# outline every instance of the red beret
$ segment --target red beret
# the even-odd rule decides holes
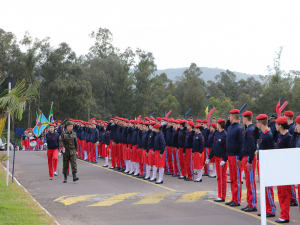
[[[186,120],[182,120],[181,123],[186,123],[188,121]]]
[[[198,119],[195,121],[200,123],[203,122],[199,119]]]
[[[195,125],[195,128],[200,128],[201,126],[202,125],[199,124]]]
[[[187,119],[187,121],[194,121],[191,119]]]
[[[289,117],[293,117],[294,115],[295,114],[291,111],[284,111],[284,115]]]
[[[73,119],[71,118],[69,118],[69,121],[73,121]]]
[[[300,124],[300,116],[298,116],[295,120],[296,123],[299,124]]]
[[[280,116],[277,120],[276,118],[276,123],[278,124],[282,124],[287,123],[287,118],[283,116],[281,118]]]
[[[119,117],[117,116],[114,118],[119,119]]]
[[[130,123],[134,123],[134,120],[129,120]]]
[[[152,126],[156,124],[156,122],[151,122],[150,125],[152,125]]]
[[[60,123],[63,121],[59,120],[57,121]]]
[[[102,121],[100,120],[96,120],[97,123],[100,123]]]
[[[268,116],[265,114],[260,114],[255,118],[258,120],[263,120],[268,119]]]
[[[170,118],[172,119],[168,119],[168,122],[173,123],[174,121],[174,119]]]
[[[240,110],[236,109],[232,109],[234,110],[230,110],[229,113],[232,114],[239,114],[240,112]]]
[[[94,125],[98,124],[95,122],[90,123],[93,125]]]
[[[146,117],[143,119],[149,121],[149,119],[150,118]]]
[[[142,123],[145,125],[149,125],[149,123],[147,122]]]
[[[226,121],[226,120],[222,118],[218,120],[217,123],[221,123]]]
[[[178,119],[176,120],[179,125],[181,123],[181,119]]]
[[[143,121],[141,120],[137,120],[139,124],[143,124]]]
[[[91,120],[95,120],[95,118],[91,118]]]
[[[115,120],[115,118],[111,118],[111,120]]]
[[[154,125],[154,128],[160,128],[161,126],[162,125],[158,123]]]
[[[248,117],[253,115],[251,111],[244,111],[246,112],[242,113],[243,118],[244,117]]]
[[[196,125],[191,121],[188,122],[189,125],[194,127]]]
[[[178,124],[180,122],[177,120],[173,120],[173,124],[174,123]]]
[[[52,123],[49,123],[49,126],[56,126]]]
[[[150,120],[154,121],[156,120],[152,117],[151,116]]]
[[[166,118],[162,118],[163,121],[168,121],[168,119]]]
[[[211,126],[216,129],[217,128],[217,124],[213,123],[212,122]]]
[[[124,122],[129,123],[129,120],[128,119],[124,119]]]
[[[202,123],[207,123],[208,121],[207,120],[203,120]]]
[[[155,118],[159,121],[161,121],[163,120],[159,117]]]

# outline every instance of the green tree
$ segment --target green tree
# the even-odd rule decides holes
[[[170,94],[164,99],[163,99],[159,105],[158,113],[159,115],[163,115],[164,113],[170,111],[168,110],[172,110],[171,118],[172,117],[179,117],[180,115],[180,105],[175,96],[173,96]]]

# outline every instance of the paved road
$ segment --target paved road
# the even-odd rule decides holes
[[[237,208],[228,207],[223,204],[219,204],[212,201],[217,196],[216,183],[216,179],[204,177],[202,183],[187,182],[170,176],[164,176],[164,185],[158,185],[126,175],[101,167],[104,161],[100,158],[98,164],[91,164],[78,159],[78,177],[81,179],[77,182],[73,182],[71,176],[66,184],[62,183],[63,179],[62,170],[62,157],[59,157],[59,175],[51,181],[48,178],[47,156],[45,151],[21,151],[16,153],[15,176],[19,181],[39,203],[55,217],[59,224],[128,224],[132,225],[139,224],[162,224],[166,225],[171,224],[205,224],[209,225],[232,224],[232,225],[239,224],[247,225],[260,224],[259,216],[258,218],[255,213],[244,213],[239,209],[246,205],[246,191],[243,192],[242,206]],[[298,207],[291,207],[291,220],[290,224],[299,224],[300,220],[299,211]],[[276,199],[278,208],[276,213],[278,217],[270,219],[268,224],[276,224],[274,221],[279,217],[280,209]],[[228,185],[228,198],[230,198],[230,185]],[[242,189],[245,190],[245,184]]]

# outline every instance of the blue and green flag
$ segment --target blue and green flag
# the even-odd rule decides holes
[[[53,123],[54,122],[53,119],[53,103],[52,101],[50,111],[48,119],[49,123]]]
[[[34,133],[36,137],[39,137],[43,131],[49,124],[48,120],[46,118],[40,110],[38,120],[36,125],[33,130]]]

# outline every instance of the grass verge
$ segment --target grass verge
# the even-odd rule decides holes
[[[0,224],[10,225],[21,224],[37,224],[35,225],[44,224],[55,224],[55,218],[47,214],[31,196],[20,186],[15,182],[11,184],[11,176],[9,180],[9,185],[10,186],[6,187],[6,172],[0,163]]]

